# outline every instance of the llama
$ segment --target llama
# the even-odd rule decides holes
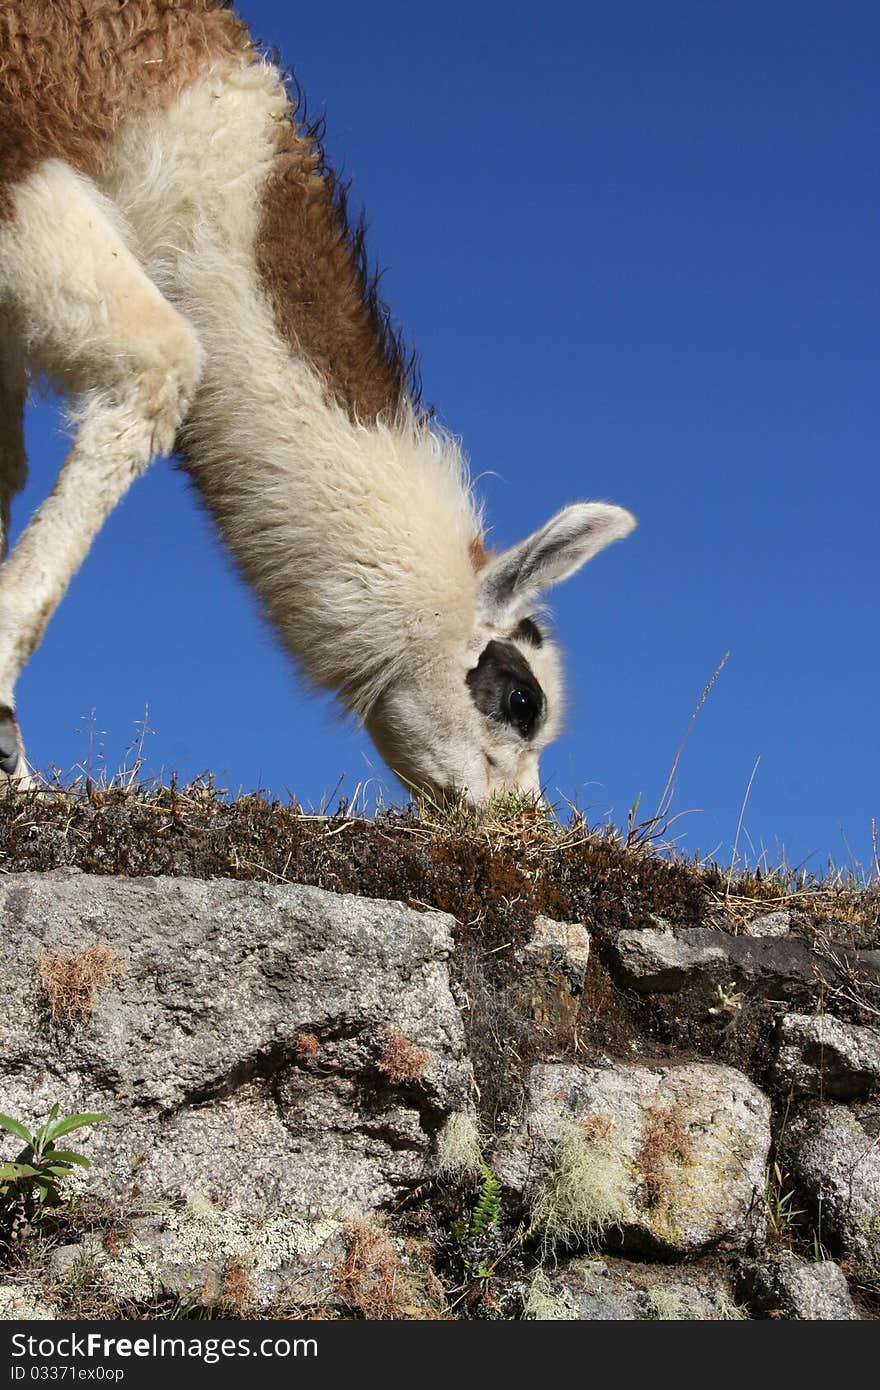
[[[221,0],[56,0],[51,4],[3,0],[0,23],[0,553],[0,770],[22,786],[28,775],[14,699],[15,682],[107,515],[152,459],[176,451],[234,558],[284,645],[311,683],[330,690],[362,721],[384,760],[406,786],[478,801],[512,788],[539,790],[538,755],[559,729],[562,697],[559,652],[535,610],[541,594],[633,528],[636,519],[622,507],[596,502],[571,504],[519,544],[498,554],[486,552],[482,518],[458,444],[421,411],[404,352],[367,270],[361,228],[353,227],[316,133],[297,124],[297,106],[279,69],[262,54],[241,22]],[[5,559],[10,501],[26,477],[21,419],[29,380],[47,378],[66,394],[73,428],[71,447],[50,495]]]

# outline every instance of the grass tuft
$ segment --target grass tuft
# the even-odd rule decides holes
[[[478,1127],[473,1117],[465,1112],[453,1112],[438,1136],[436,1170],[439,1177],[449,1180],[456,1181],[482,1177],[484,1165]]]
[[[422,1080],[431,1056],[430,1052],[420,1049],[398,1029],[388,1027],[385,1034],[385,1044],[377,1062],[377,1068],[395,1084],[413,1084]]]
[[[544,1254],[551,1255],[560,1247],[580,1246],[590,1250],[595,1249],[609,1230],[621,1226],[628,1208],[629,1175],[620,1158],[607,1142],[607,1131],[600,1122],[577,1123],[572,1121],[563,1130],[557,1149],[554,1169],[536,1194],[532,1209],[532,1228],[541,1232]]]
[[[349,1222],[347,1254],[338,1275],[338,1292],[350,1310],[369,1320],[432,1319],[438,1317],[437,1300],[440,1290],[430,1279],[431,1289],[426,1288],[395,1247],[382,1225],[365,1217],[355,1217]]]
[[[47,1012],[53,1025],[69,1029],[86,1022],[94,1012],[99,994],[122,974],[122,965],[112,948],[105,943],[98,941],[79,952],[41,951],[37,958],[37,967]]]

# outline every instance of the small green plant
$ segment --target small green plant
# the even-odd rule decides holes
[[[498,1227],[501,1215],[501,1184],[483,1159],[481,1159],[481,1169],[483,1180],[479,1196],[471,1216],[469,1233],[472,1239],[488,1235]]]
[[[24,1147],[15,1160],[0,1163],[0,1237],[14,1237],[21,1225],[35,1225],[47,1210],[62,1203],[62,1181],[77,1167],[86,1169],[90,1167],[90,1161],[79,1153],[56,1147],[56,1140],[76,1129],[103,1121],[107,1116],[95,1113],[76,1114],[60,1118],[57,1103],[52,1108],[45,1124],[33,1134],[17,1120],[0,1112],[0,1126],[23,1142]]]
[[[767,1166],[765,1178],[765,1202],[771,1238],[790,1241],[800,1219],[805,1215],[805,1210],[795,1206],[796,1194],[790,1174],[782,1168],[778,1161],[774,1161],[772,1165]]]
[[[479,1169],[482,1179],[480,1190],[469,1218],[452,1223],[452,1232],[458,1242],[465,1269],[469,1277],[476,1279],[487,1279],[492,1276],[493,1270],[488,1257],[497,1246],[497,1236],[502,1214],[501,1184],[492,1172],[482,1155],[478,1154]]]

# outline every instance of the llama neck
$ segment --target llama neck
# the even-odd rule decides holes
[[[339,691],[350,707],[364,714],[387,683],[409,665],[434,660],[445,632],[458,635],[472,624],[476,581],[469,550],[480,528],[457,447],[421,422],[406,399],[403,362],[364,274],[359,235],[349,233],[314,146],[296,136],[286,91],[272,66],[250,61],[233,68],[220,64],[187,89],[173,109],[126,129],[106,188],[133,230],[139,254],[156,281],[193,323],[208,357],[203,381],[180,442],[185,463],[244,575],[257,592],[282,640],[315,682]]]
[[[469,550],[478,527],[456,448],[404,413],[394,424],[354,425],[340,407],[328,404],[319,379],[267,330],[259,353],[256,334],[225,345],[222,371],[215,369],[220,353],[209,350],[209,369],[182,441],[188,469],[245,577],[253,587],[285,644],[315,683],[339,691],[349,707],[364,715],[387,683],[413,667],[428,664],[473,622],[476,578]]]

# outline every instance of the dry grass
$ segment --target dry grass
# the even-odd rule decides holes
[[[217,1309],[222,1315],[240,1318],[247,1316],[256,1301],[251,1272],[239,1258],[230,1259],[225,1271]]]
[[[821,878],[783,866],[735,870],[682,857],[653,837],[626,835],[609,826],[592,827],[578,810],[568,808],[565,821],[533,798],[507,797],[477,810],[424,804],[406,811],[384,811],[371,820],[353,816],[344,806],[335,814],[307,814],[294,802],[285,805],[256,794],[229,801],[208,776],[184,787],[119,782],[98,787],[90,782],[28,793],[0,792],[0,871],[15,872],[75,866],[90,874],[224,876],[268,882],[301,882],[374,897],[391,897],[449,911],[464,925],[490,923],[497,908],[515,905],[562,920],[582,920],[586,900],[606,890],[630,909],[667,915],[681,925],[704,925],[713,914],[737,921],[783,906],[802,910],[824,921],[845,920],[858,937],[857,945],[880,945],[880,867],[858,873],[832,868]]]
[[[86,1022],[94,1012],[100,993],[122,974],[122,965],[112,948],[103,942],[97,941],[79,952],[41,951],[37,958],[37,969],[48,1015],[53,1025],[63,1028],[71,1028]]]
[[[431,1053],[420,1049],[398,1029],[388,1028],[384,1047],[377,1061],[377,1068],[395,1084],[413,1084],[423,1079]]]
[[[688,1158],[689,1146],[678,1112],[674,1109],[648,1111],[639,1152],[636,1158],[636,1166],[642,1177],[641,1200],[646,1208],[652,1209],[668,1205],[674,1200],[677,1184],[677,1171]]]
[[[442,1292],[438,1281],[423,1271],[417,1276],[392,1243],[385,1229],[375,1221],[359,1217],[349,1223],[347,1255],[338,1275],[338,1293],[348,1308],[369,1320],[436,1319],[440,1314],[439,1308]]]

